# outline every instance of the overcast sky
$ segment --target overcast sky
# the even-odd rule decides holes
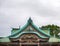
[[[11,31],[12,26],[13,27],[16,27],[23,26],[27,21],[30,16],[35,24],[36,25],[39,27],[39,26],[51,24],[55,24],[59,26],[60,26],[60,0],[0,0],[0,36],[6,36],[10,35]]]

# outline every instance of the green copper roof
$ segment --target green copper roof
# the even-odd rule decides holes
[[[42,30],[50,36],[50,29],[46,29],[48,30]]]
[[[50,37],[50,34],[47,33],[40,29],[35,25],[34,24],[31,19],[30,17],[28,21],[22,28],[19,28],[21,29],[17,31],[8,37],[10,37],[10,38],[14,37],[15,38],[19,37],[19,36],[22,32],[22,31],[28,27],[30,25],[39,32],[46,36],[46,37]],[[44,36],[39,35],[39,37],[43,38]],[[26,33],[26,32],[25,31],[25,33]],[[35,34],[36,34],[36,33],[35,32]]]
[[[11,33],[12,34],[21,29],[19,28],[12,28]]]
[[[0,42],[10,42],[9,38],[5,37],[4,38],[0,38]]]
[[[10,38],[17,38],[23,34],[28,34],[26,33],[35,34],[40,38],[48,38],[44,36],[42,36],[42,35],[38,33],[33,31],[32,32],[28,32],[24,31],[26,32],[22,32],[16,36]]]
[[[48,42],[60,42],[60,39],[59,39],[55,37],[51,37]]]

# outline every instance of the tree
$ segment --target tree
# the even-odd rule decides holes
[[[40,27],[42,30],[47,30],[49,27],[51,36],[54,36],[55,33],[55,36],[59,36],[57,35],[60,31],[60,29],[59,31],[60,27],[59,26],[52,24],[53,25],[48,25]]]

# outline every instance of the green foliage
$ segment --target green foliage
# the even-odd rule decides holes
[[[42,30],[46,30],[50,29],[50,35],[53,36],[55,34],[56,37],[58,37],[58,33],[60,32],[60,27],[56,25],[52,24],[53,25],[48,25],[40,27]]]

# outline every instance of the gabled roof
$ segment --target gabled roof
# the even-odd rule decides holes
[[[17,38],[19,34],[21,34],[21,33],[23,34],[22,31],[28,27],[30,25],[39,32],[46,36],[46,37],[50,37],[50,34],[48,34],[42,30],[40,29],[33,23],[33,21],[31,20],[31,18],[29,18],[28,22],[22,28],[20,28],[20,30],[17,31],[9,36],[10,38]],[[38,33],[35,32],[35,34],[39,35],[41,38],[45,38],[45,37],[39,35]],[[26,32],[25,32],[26,33]],[[34,32],[33,32],[34,33]]]
[[[20,34],[16,35],[13,37],[10,38],[18,38],[23,34],[35,34],[40,38],[48,38],[44,36],[43,36],[37,32],[31,31],[33,32],[21,32]]]
[[[0,38],[0,42],[10,42],[10,39],[6,37],[2,37],[4,38]]]

